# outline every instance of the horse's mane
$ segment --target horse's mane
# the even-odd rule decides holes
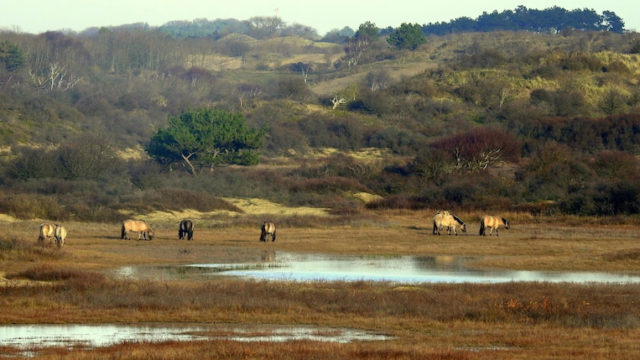
[[[459,224],[464,225],[464,223],[461,219],[454,215],[451,216],[459,223]]]
[[[501,218],[504,224],[508,224],[508,220],[504,218]]]

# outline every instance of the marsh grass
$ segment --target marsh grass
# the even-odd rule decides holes
[[[123,357],[128,358],[257,358],[261,359],[302,358],[446,359],[527,358],[526,354],[548,354],[549,350],[561,357],[593,358],[602,356],[602,346],[616,347],[615,358],[637,356],[637,348],[627,340],[640,335],[640,288],[636,285],[587,285],[520,283],[492,285],[433,285],[399,286],[394,284],[361,282],[318,282],[298,284],[232,280],[219,280],[202,283],[116,280],[99,282],[89,278],[78,279],[80,275],[60,275],[58,270],[38,269],[40,278],[68,278],[50,286],[0,288],[1,302],[13,305],[0,315],[0,323],[27,321],[85,323],[138,322],[272,324],[311,324],[334,327],[355,327],[392,336],[395,340],[341,344],[308,341],[244,343],[222,340],[133,344],[129,343],[91,350],[46,349],[38,357],[48,358],[63,357],[74,359]],[[599,340],[604,336],[611,340],[605,345]],[[575,355],[576,347],[580,347],[580,355]]]
[[[75,286],[79,285],[85,287],[92,287],[101,284],[106,280],[106,276],[98,272],[84,271],[59,267],[48,264],[44,264],[40,265],[37,265],[26,270],[14,274],[10,274],[7,278],[19,278],[40,281],[73,281]]]
[[[39,358],[48,359],[54,359],[62,357],[75,360],[90,359],[112,359],[116,358],[139,359],[258,359],[270,360],[309,359],[327,360],[344,359],[401,359],[448,360],[470,360],[482,358],[474,351],[454,350],[435,350],[427,348],[370,345],[361,343],[355,344],[341,344],[307,341],[297,341],[282,343],[258,342],[250,342],[246,343],[222,340],[212,340],[204,342],[169,342],[158,344],[140,344],[130,343],[103,348],[90,351],[72,351],[64,349],[50,349],[40,353]]]
[[[62,251],[38,248],[35,237],[24,237],[18,229],[32,229],[36,235],[37,223],[19,223],[8,227],[1,243],[7,276],[22,282],[0,287],[0,323],[207,323],[299,325],[357,328],[393,336],[392,341],[334,344],[306,341],[273,344],[265,343],[246,344],[222,340],[202,342],[147,344],[125,344],[90,350],[48,349],[38,353],[38,357],[79,359],[96,358],[279,358],[470,359],[566,358],[637,358],[640,332],[640,285],[517,283],[479,285],[469,284],[432,284],[410,285],[363,282],[314,282],[292,283],[213,278],[164,277],[160,274],[141,278],[124,279],[113,275],[113,270],[121,266],[170,266],[174,264],[252,262],[273,251],[312,253],[357,254],[362,256],[435,255],[479,257],[474,266],[527,269],[617,271],[638,272],[637,240],[639,231],[632,218],[628,223],[599,225],[588,219],[574,226],[514,213],[503,214],[512,220],[512,229],[501,233],[501,237],[480,237],[471,232],[461,236],[433,236],[429,224],[432,210],[412,211],[397,209],[340,217],[275,217],[283,223],[276,243],[258,242],[260,216],[248,215],[215,219],[221,222],[202,220],[196,226],[196,241],[177,241],[176,223],[160,223],[154,241],[119,241],[117,224],[68,223],[71,235]],[[473,227],[481,212],[460,212],[460,216]],[[51,251],[54,257],[44,256],[40,251]]]
[[[441,322],[480,321],[487,323],[539,324],[574,327],[639,329],[640,322],[640,285],[581,285],[534,283],[514,283],[490,285],[458,285],[440,284],[403,287],[388,283],[342,282],[291,283],[231,280],[219,280],[201,283],[185,282],[159,282],[147,280],[110,280],[100,273],[62,269],[44,265],[9,276],[42,281],[55,281],[54,286],[38,287],[29,290],[34,302],[17,308],[28,313],[43,310],[31,305],[45,299],[63,307],[71,306],[92,311],[89,318],[78,317],[74,321],[109,321],[113,310],[120,309],[123,320],[130,317],[147,321],[235,321],[239,317],[260,322],[291,323],[312,319],[344,326],[355,320],[373,324],[378,319],[397,319]],[[24,293],[19,289],[2,289],[3,297],[8,300]],[[40,321],[47,322],[48,315],[42,314]],[[92,296],[78,296],[89,292]]]
[[[26,260],[30,261],[43,260],[57,260],[62,258],[66,255],[57,248],[49,244],[41,245],[33,241],[26,240],[25,236],[18,236],[11,234],[0,235],[0,260],[15,260],[22,261]]]
[[[603,256],[605,260],[609,261],[632,260],[636,261],[640,260],[640,248],[636,248],[632,249],[626,249],[618,251],[614,253],[610,253]]]

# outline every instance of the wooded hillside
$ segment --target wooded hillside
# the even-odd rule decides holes
[[[586,215],[636,214],[640,212],[640,36],[636,33],[566,29],[557,32],[503,31],[430,35],[412,49],[387,42],[389,31],[380,32],[372,23],[364,24],[352,35],[318,38],[312,29],[278,23],[277,18],[263,18],[250,24],[232,22],[217,30],[217,36],[186,37],[143,26],[91,29],[79,34],[49,32],[37,35],[9,32],[0,33],[0,140],[3,146],[0,167],[0,212],[21,218],[34,218],[115,221],[124,217],[122,210],[141,213],[158,210],[234,208],[220,197],[257,197],[284,204],[323,207],[342,214],[356,213],[363,208],[436,208],[499,209]],[[259,166],[203,166],[196,169],[173,163],[155,161],[145,150],[156,133],[168,126],[168,119],[196,109],[219,109],[243,116],[248,127],[265,132]],[[377,200],[364,203],[362,193],[376,195]]]

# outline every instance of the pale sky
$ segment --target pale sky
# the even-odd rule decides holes
[[[430,0],[178,0],[0,0],[0,29],[32,33],[40,33],[51,30],[72,30],[78,32],[90,27],[111,26],[143,22],[153,26],[158,26],[170,21],[204,18],[209,20],[233,18],[239,20],[246,20],[255,16],[273,16],[277,14],[288,26],[296,23],[313,27],[322,35],[331,30],[348,26],[355,30],[366,21],[371,21],[381,28],[398,27],[402,22],[424,24],[435,22],[446,22],[462,16],[475,18],[485,12],[512,10],[521,5],[531,9],[545,9],[556,5],[568,10],[581,9],[594,9],[599,15],[605,10],[613,11],[622,18],[628,30],[640,31],[640,1],[636,0],[565,0],[483,0],[434,1]]]

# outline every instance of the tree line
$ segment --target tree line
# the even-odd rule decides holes
[[[462,17],[446,22],[439,22],[426,24],[421,28],[425,34],[441,35],[459,32],[485,32],[505,30],[512,31],[556,32],[568,29],[587,31],[609,31],[622,34],[625,30],[624,22],[615,12],[606,10],[599,14],[594,9],[579,9],[569,10],[556,6],[541,10],[528,8],[521,5],[514,10],[494,11],[490,13],[485,12],[476,18]]]

